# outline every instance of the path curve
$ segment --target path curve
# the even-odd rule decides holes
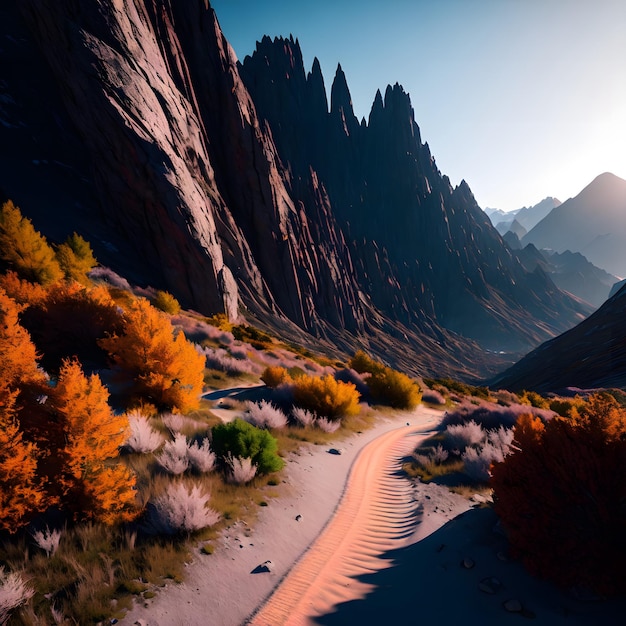
[[[359,454],[351,470],[344,494],[335,514],[324,530],[265,603],[249,621],[252,626],[298,626],[310,624],[313,617],[325,614],[337,603],[366,596],[370,586],[357,580],[358,575],[380,570],[388,564],[379,556],[388,550],[402,547],[409,542],[419,518],[416,514],[418,505],[414,498],[410,482],[399,473],[401,460],[431,433],[405,426],[386,433],[369,443]],[[432,418],[422,425],[434,425]]]

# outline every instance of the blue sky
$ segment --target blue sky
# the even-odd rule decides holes
[[[510,210],[537,203],[549,194],[563,201],[579,193],[594,177],[607,170],[626,179],[626,0],[376,0],[212,0],[222,29],[241,60],[254,50],[256,41],[266,34],[298,37],[308,72],[315,56],[320,60],[328,93],[339,61],[345,71],[357,117],[368,116],[376,90],[399,81],[410,94],[423,141],[428,142],[440,170],[456,185],[465,178],[481,206]]]

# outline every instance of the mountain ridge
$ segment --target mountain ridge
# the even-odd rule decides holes
[[[208,2],[171,3],[130,0],[124,10],[112,2],[55,3],[47,0],[14,0],[0,7],[2,21],[0,139],[8,149],[0,176],[0,186],[50,238],[59,240],[76,228],[91,241],[98,257],[136,282],[170,290],[185,304],[208,314],[226,311],[233,320],[240,314],[293,336],[304,337],[347,351],[363,346],[410,371],[453,373],[464,377],[496,368],[501,361],[485,350],[491,340],[512,350],[524,350],[574,324],[586,310],[560,292],[541,271],[528,274],[505,247],[464,182],[454,189],[438,170],[427,143],[422,143],[409,97],[397,83],[375,98],[368,125],[354,116],[345,75],[339,65],[328,104],[319,62],[305,74],[297,39],[260,42],[285,72],[281,80],[290,83],[283,100],[244,85],[245,64],[239,64]],[[281,107],[278,124],[256,114],[270,105]],[[39,90],[43,84],[49,94],[45,112],[41,113]],[[411,210],[415,198],[425,210]],[[48,183],[40,191],[34,180]],[[298,128],[298,141],[288,134]]]
[[[563,252],[568,249],[573,252],[581,252],[595,265],[617,276],[626,277],[626,181],[610,173],[606,172],[599,175],[576,196],[569,199],[556,208],[525,235],[522,244],[532,243],[539,248],[551,248],[558,252]]]

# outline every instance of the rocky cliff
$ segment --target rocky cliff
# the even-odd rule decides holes
[[[339,67],[332,86],[330,111],[318,62],[306,76],[298,43],[292,40],[263,40],[260,51],[242,67],[221,32],[215,14],[206,0],[173,3],[165,0],[9,0],[0,9],[0,193],[15,200],[45,233],[57,241],[76,229],[92,241],[99,259],[140,283],[168,289],[184,303],[208,314],[226,310],[232,318],[243,314],[299,339],[314,338],[345,351],[361,346],[414,372],[476,374],[498,366],[484,349],[525,349],[573,324],[583,311],[539,272],[529,274],[517,262],[477,206],[466,183],[454,189],[440,173],[420,135],[408,97],[398,84],[377,95],[368,122],[355,119],[346,78]]]
[[[346,79],[340,65],[332,82],[329,110],[324,82],[317,59],[307,75],[297,40],[265,37],[257,45],[255,52],[244,60],[240,72],[261,117],[269,123],[280,156],[294,181],[305,181],[309,171],[314,170],[327,191],[336,219],[352,244],[359,281],[381,311],[408,324],[422,324],[425,317],[440,326],[474,339],[493,350],[523,350],[540,338],[567,329],[583,310],[560,292],[542,272],[528,273],[491,225],[464,181],[455,189],[438,169],[427,144],[423,143],[408,94],[397,83],[376,94],[368,120],[356,120]]]

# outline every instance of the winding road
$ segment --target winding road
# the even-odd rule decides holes
[[[358,575],[379,570],[388,565],[379,555],[391,549],[403,547],[410,541],[419,519],[417,514],[418,504],[414,498],[410,483],[399,471],[403,458],[428,436],[441,417],[441,413],[420,407],[411,417],[411,426],[404,426],[386,433],[369,443],[361,452],[353,464],[343,496],[335,513],[320,535],[248,623],[254,626],[308,625],[314,617],[325,614],[338,602],[364,597],[370,586],[357,580]]]

